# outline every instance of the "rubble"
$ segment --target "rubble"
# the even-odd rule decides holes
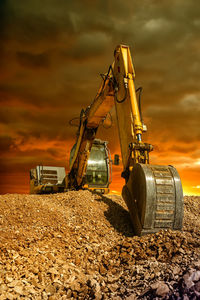
[[[167,230],[141,237],[134,236],[129,214],[122,197],[114,195],[102,196],[86,191],[71,191],[66,193],[47,195],[28,195],[8,194],[0,196],[0,299],[54,299],[128,299],[200,299],[200,197],[195,196],[185,197],[184,223],[182,232]]]

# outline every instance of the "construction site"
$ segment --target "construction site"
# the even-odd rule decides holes
[[[2,41],[0,48],[0,101],[2,105],[0,115],[0,300],[28,299],[49,300],[65,299],[160,300],[200,300],[200,191],[199,174],[200,168],[199,93],[199,48],[197,44],[200,24],[193,1],[175,0],[171,7],[167,2],[143,1],[144,5],[118,0],[101,1],[79,0],[74,2],[53,0],[49,1],[30,0],[29,4],[24,0],[17,2],[11,0],[0,3],[0,17]]]

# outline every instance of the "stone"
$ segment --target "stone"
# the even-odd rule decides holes
[[[80,289],[80,283],[77,281],[73,281],[75,282],[71,283],[70,287],[72,291],[79,291]]]
[[[188,273],[183,276],[184,282],[186,286],[188,289],[192,287],[194,284],[194,283]]]
[[[72,297],[72,293],[71,289],[68,289],[66,295],[68,300],[69,299]]]
[[[170,291],[168,285],[164,283],[160,283],[159,287],[156,289],[156,295],[163,297],[166,296],[169,292]]]
[[[6,285],[11,288],[16,286],[17,285],[21,284],[20,283],[20,281],[18,280],[14,280],[12,281]]]
[[[45,289],[45,290],[48,296],[49,293],[49,295],[53,295],[56,291],[56,289],[54,285],[48,285]]]
[[[10,276],[6,274],[6,275],[5,279],[6,283],[11,283],[14,279]]]
[[[43,276],[43,275],[40,271],[38,274],[38,279],[40,283],[42,283],[44,279]]]
[[[35,274],[37,274],[39,271],[40,270],[36,267],[31,267],[30,271]]]
[[[38,285],[38,283],[35,277],[31,277],[30,281],[32,285],[34,285],[36,288]]]
[[[135,300],[139,297],[136,296],[138,295],[133,294],[129,295],[129,296],[124,299],[126,300]]]
[[[22,295],[23,293],[23,286],[15,286],[13,289],[16,293]]]
[[[0,294],[1,294],[5,291],[7,290],[7,285],[5,284],[0,284]]]
[[[176,266],[173,268],[173,274],[176,275],[181,273],[181,271],[180,267]]]
[[[156,290],[158,288],[159,288],[160,285],[162,285],[162,282],[158,281],[150,285],[151,289]]]
[[[33,286],[26,286],[25,289],[28,293],[29,294],[35,294],[37,292],[34,288]]]
[[[197,292],[200,292],[200,281],[197,282],[197,284],[196,282],[194,287]]]
[[[109,285],[109,289],[113,292],[115,292],[118,288],[119,287],[118,284],[114,283]]]
[[[59,274],[57,270],[58,269],[51,267],[53,268],[49,268],[48,271],[48,273],[57,274]]]
[[[199,281],[200,279],[200,271],[196,271],[192,273],[190,277],[192,281]]]
[[[99,270],[100,274],[104,275],[105,273],[106,275],[107,271],[103,265],[101,264],[99,268]]]
[[[56,261],[54,260],[56,260],[54,255],[52,253],[48,253],[47,256],[48,259],[54,262]]]

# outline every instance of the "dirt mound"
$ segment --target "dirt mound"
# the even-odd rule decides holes
[[[134,236],[128,211],[120,196],[100,196],[87,191],[73,191],[67,193],[48,195],[27,195],[7,194],[0,197],[0,299],[66,299],[70,298],[79,299],[153,299],[157,297],[169,299],[176,299],[185,295],[192,295],[193,299],[199,299],[200,295],[200,197],[185,197],[185,204],[183,232],[164,231],[139,238]]]

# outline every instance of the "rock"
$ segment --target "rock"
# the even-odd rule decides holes
[[[160,283],[159,287],[156,289],[156,295],[163,297],[166,296],[169,292],[170,291],[168,285],[164,283]]]
[[[12,281],[6,285],[11,288],[17,286],[15,285],[20,285],[21,282],[18,280],[14,280]]]
[[[107,275],[107,282],[110,283],[114,283],[118,281],[122,275],[123,272],[122,272],[117,276],[115,276]]]
[[[36,267],[31,267],[30,271],[35,274],[37,274],[39,271],[40,270]]]
[[[38,283],[35,277],[31,277],[30,281],[32,285],[34,285],[36,288],[38,285]]]
[[[4,221],[4,219],[3,215],[0,215],[0,225],[2,225]]]
[[[194,283],[191,278],[189,274],[190,273],[188,273],[184,275],[183,278],[185,284],[188,289],[190,289],[194,284]]]
[[[54,262],[56,261],[54,260],[56,260],[54,255],[52,253],[48,253],[47,256],[48,259]]]
[[[0,287],[0,294],[4,293],[3,292],[7,290],[7,285],[5,284],[1,284]]]
[[[200,279],[200,271],[196,271],[192,273],[190,278],[191,278],[192,281],[199,281]]]
[[[160,285],[162,285],[162,282],[158,281],[150,285],[151,289],[156,290],[158,288],[159,288]]]
[[[79,291],[80,289],[80,283],[76,281],[74,281],[71,285],[70,287],[72,291]]]
[[[11,283],[14,279],[10,276],[6,274],[6,275],[5,279],[6,283]]]
[[[133,294],[131,294],[131,295],[125,298],[125,300],[136,300],[137,299],[137,295]]]
[[[66,295],[67,299],[70,299],[72,297],[72,293],[71,289],[68,289]]]
[[[48,273],[57,274],[59,274],[57,270],[58,269],[51,267],[53,268],[49,268],[48,271]]]
[[[173,274],[176,275],[181,273],[181,271],[180,267],[176,266],[173,268]]]
[[[200,292],[200,281],[196,282],[198,283],[195,283],[194,287],[197,292]]]
[[[38,274],[38,279],[40,283],[42,283],[44,279],[43,275],[40,271]]]
[[[112,292],[115,292],[118,288],[119,287],[118,284],[114,283],[115,284],[111,284],[110,283],[109,288]]]
[[[23,293],[23,286],[15,286],[13,289],[16,293],[22,295]]]
[[[104,275],[108,272],[107,271],[103,265],[101,264],[99,268],[99,270],[100,274]]]
[[[56,289],[54,285],[48,285],[45,289],[45,290],[48,296],[49,295],[53,295],[56,291]]]
[[[34,288],[33,286],[26,286],[25,289],[29,295],[31,294],[35,294],[37,292]]]

